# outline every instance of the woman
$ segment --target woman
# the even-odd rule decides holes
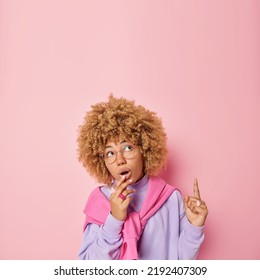
[[[165,182],[158,175],[166,161],[167,155],[166,136],[161,121],[154,112],[149,111],[142,106],[136,106],[135,102],[122,98],[117,99],[110,95],[108,102],[95,104],[85,117],[84,122],[80,127],[78,139],[78,147],[79,159],[88,172],[104,185],[96,188],[90,195],[85,208],[86,220],[84,227],[84,236],[79,255],[81,259],[195,259],[204,238],[203,228],[208,212],[206,203],[201,200],[197,180],[194,181],[194,194],[183,199],[179,191]]]

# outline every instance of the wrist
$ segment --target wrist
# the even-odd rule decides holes
[[[125,220],[127,216],[126,214],[116,213],[112,211],[109,213],[116,219],[122,222],[125,221]]]
[[[118,220],[111,215],[111,213],[110,213],[107,218],[105,223],[103,227],[103,231],[106,236],[110,235],[109,236],[118,238],[122,231],[122,229],[124,222]]]

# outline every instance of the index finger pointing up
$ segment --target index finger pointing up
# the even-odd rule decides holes
[[[201,199],[199,190],[197,178],[195,178],[194,181],[194,197],[198,199]]]

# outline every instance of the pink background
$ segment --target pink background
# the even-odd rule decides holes
[[[106,100],[110,91],[117,97],[124,96],[157,112],[162,119],[167,132],[170,155],[167,170],[161,175],[170,183],[179,187],[184,194],[192,194],[193,179],[197,175],[203,198],[207,203],[210,211],[206,228],[206,238],[199,255],[199,259],[260,259],[259,177],[260,155],[260,91],[259,75],[260,71],[260,2],[245,0],[197,1],[139,1],[118,1],[10,0],[1,0],[0,5],[0,131],[0,259],[76,259],[82,236],[83,215],[82,211],[89,193],[96,185],[77,160],[76,149],[77,130],[91,104]]]

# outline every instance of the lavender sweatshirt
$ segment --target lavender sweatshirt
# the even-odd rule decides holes
[[[150,259],[160,259],[164,260],[171,259],[195,259],[198,253],[201,244],[204,238],[203,227],[197,227],[190,224],[186,217],[183,203],[183,199],[179,191],[175,190],[161,208],[148,220],[138,244],[139,259],[147,260]],[[97,259],[105,260],[114,259],[119,259],[120,255],[120,248],[122,244],[122,240],[121,233],[124,222],[118,220],[109,214],[104,225],[88,224],[84,232],[83,240],[79,254],[79,259],[88,259],[92,260]],[[148,188],[149,177],[144,176],[140,181],[128,187],[137,190],[132,196],[133,197],[128,209],[129,212],[135,211],[139,212],[146,195]],[[109,199],[110,193],[110,187],[105,186],[101,188],[102,193]],[[97,205],[98,208],[98,200]]]

